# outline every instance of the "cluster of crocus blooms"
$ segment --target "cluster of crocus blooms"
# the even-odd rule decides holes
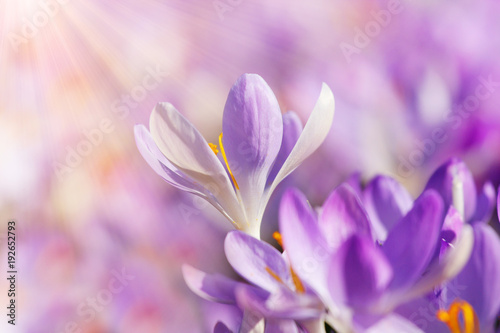
[[[150,133],[143,125],[135,128],[137,144],[143,156],[156,172],[172,185],[206,199],[236,227],[226,235],[224,246],[226,258],[241,278],[237,280],[218,274],[208,274],[188,265],[183,266],[184,279],[192,291],[207,300],[234,305],[240,309],[242,316],[238,327],[228,327],[221,321],[215,325],[214,332],[325,332],[331,329],[340,332],[493,332],[500,312],[500,239],[488,224],[498,200],[492,184],[487,183],[478,192],[470,172],[462,161],[453,158],[433,174],[423,192],[415,200],[396,180],[386,176],[377,176],[363,187],[354,177],[334,189],[321,208],[311,207],[306,197],[298,189],[288,189],[280,200],[279,229],[273,235],[280,247],[278,249],[260,239],[260,224],[265,207],[274,188],[323,142],[332,124],[334,109],[333,95],[325,83],[305,128],[293,112],[281,114],[277,100],[261,76],[247,74],[240,77],[231,90],[224,110],[223,129],[218,145],[206,142],[199,132],[170,104],[160,103],[151,114]]]

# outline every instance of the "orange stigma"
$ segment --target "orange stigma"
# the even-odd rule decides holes
[[[209,147],[211,148],[215,155],[217,155],[219,151],[217,145],[212,143],[208,143]]]
[[[272,236],[283,249],[282,237],[281,234],[277,231],[275,231]]]
[[[282,279],[278,276],[278,274],[273,271],[270,267],[266,267],[265,269],[274,279],[278,281],[278,282],[283,284],[283,283]]]
[[[297,293],[305,293],[305,288],[303,284],[298,276],[290,266],[290,271],[293,282]]]
[[[293,283],[294,283],[295,289],[297,293],[305,293],[305,288],[303,284],[300,279],[291,266],[289,267]],[[283,249],[282,235],[277,231],[275,231],[272,235],[272,236]]]
[[[449,310],[439,310],[436,315],[439,320],[444,322],[449,328],[451,333],[480,333],[479,324],[477,316],[472,306],[468,303],[464,301],[460,300],[455,300],[450,306]],[[460,319],[463,319],[463,326],[461,323]]]

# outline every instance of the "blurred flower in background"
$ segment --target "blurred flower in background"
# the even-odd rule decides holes
[[[0,213],[2,225],[12,218],[17,222],[19,327],[25,332],[69,332],[81,327],[82,332],[210,332],[219,320],[228,323],[239,315],[234,307],[209,305],[190,292],[182,278],[181,265],[186,263],[208,273],[220,273],[237,278],[224,257],[223,240],[228,228],[223,217],[205,201],[170,187],[157,176],[143,160],[135,145],[132,126],[146,122],[156,102],[172,102],[209,142],[217,142],[225,100],[232,85],[242,73],[258,73],[272,87],[282,111],[294,111],[304,124],[325,81],[332,90],[336,101],[336,119],[324,144],[274,191],[263,219],[262,239],[270,241],[272,232],[278,229],[278,204],[285,187],[297,186],[316,207],[324,202],[330,191],[357,171],[363,184],[377,174],[387,174],[400,181],[413,196],[421,192],[432,171],[452,156],[459,156],[470,168],[478,189],[490,180],[496,189],[500,182],[500,73],[499,4],[488,0],[423,2],[383,1],[228,1],[162,1],[0,0],[0,85]],[[7,250],[1,241],[2,265],[6,260]],[[493,214],[491,225],[498,230],[497,214]],[[0,303],[9,302],[6,293],[1,292]],[[0,289],[4,291],[8,281],[0,280]],[[2,332],[11,328],[1,321]]]

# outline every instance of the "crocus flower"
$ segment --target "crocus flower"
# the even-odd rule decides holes
[[[440,237],[441,241],[441,246],[435,254],[435,258],[439,258],[444,254],[453,246],[452,243],[460,234],[465,222],[472,225],[484,223],[489,221],[495,207],[495,190],[490,182],[486,182],[483,187],[481,192],[477,193],[475,183],[472,174],[463,161],[456,158],[452,158],[436,170],[429,180],[426,187],[428,189],[435,189],[443,199],[447,213],[442,228]]]
[[[318,215],[312,210],[303,194],[292,188],[283,197],[280,209],[280,226],[284,247],[289,256],[292,267],[300,278],[314,289],[330,310],[326,320],[339,332],[365,331],[370,332],[386,332],[397,327],[398,331],[421,332],[410,321],[392,311],[399,305],[422,295],[443,282],[455,276],[466,263],[471,252],[473,237],[469,226],[464,226],[461,235],[454,243],[454,250],[450,250],[439,262],[430,264],[439,242],[443,211],[443,201],[435,190],[427,190],[414,202],[410,210],[401,217],[388,232],[384,241],[375,240],[369,218],[359,198],[349,185],[343,184],[330,195]]]
[[[443,214],[448,214],[449,208],[453,206],[464,221],[472,223],[490,221],[495,205],[495,190],[491,182],[486,182],[478,193],[471,173],[463,161],[456,158],[452,158],[437,169],[430,178],[425,189],[434,189],[439,193],[444,203]],[[396,222],[410,210],[413,204],[413,200],[408,192],[401,184],[391,177],[380,175],[370,181],[362,193],[362,198],[371,221],[377,239],[383,241]]]
[[[474,238],[474,246],[469,260],[463,269],[455,278],[426,295],[400,307],[396,311],[413,322],[426,332],[433,333],[447,332],[447,326],[452,333],[471,332],[492,333],[497,319],[500,313],[500,259],[500,238],[491,227],[484,223],[473,224]],[[462,311],[464,315],[463,323],[459,325],[459,315]]]
[[[187,265],[183,266],[184,278],[190,289],[198,295],[208,300],[218,302],[238,305],[244,311],[241,332],[249,332],[260,327],[268,329],[275,325],[296,326],[295,321],[303,326],[314,325],[316,319],[322,317],[325,310],[321,302],[308,285],[302,282],[291,268],[286,259],[286,254],[281,253],[270,245],[240,231],[232,231],[226,236],[225,245],[226,257],[233,268],[250,284],[233,280],[219,274],[207,274]],[[268,332],[288,332],[275,329]]]
[[[327,85],[323,84],[320,95],[308,121],[303,130],[298,117],[292,113],[281,114],[277,99],[265,81],[257,74],[245,74],[238,79],[230,91],[224,110],[222,127],[223,131],[219,138],[219,146],[207,142],[193,125],[178,112],[171,103],[159,103],[154,109],[150,118],[150,132],[142,125],[136,125],[135,132],[137,145],[143,157],[157,173],[169,183],[181,189],[204,198],[229,219],[237,229],[242,230],[259,238],[261,219],[270,196],[277,185],[305,159],[315,151],[325,138],[332,124],[334,112],[334,100],[332,92]]]
[[[500,239],[493,229],[484,222],[488,220],[491,214],[495,199],[495,191],[483,190],[483,194],[479,196],[477,209],[468,202],[475,199],[475,185],[471,174],[463,162],[454,159],[442,165],[431,178],[428,185],[434,186],[442,195],[449,195],[450,209],[441,231],[441,247],[438,253],[439,259],[449,251],[452,246],[450,243],[463,232],[463,228],[467,226],[461,218],[465,212],[466,216],[472,216],[469,220],[472,225],[474,236],[474,246],[469,260],[463,269],[455,278],[443,285],[437,287],[424,297],[401,307],[398,312],[404,314],[416,324],[427,332],[442,332],[446,329],[445,322],[453,333],[468,332],[492,332],[500,310],[500,247]],[[462,312],[464,317],[463,326],[459,322],[458,315]],[[474,217],[489,217],[480,219],[474,219]],[[484,188],[492,186],[487,184]],[[497,197],[497,206],[499,201]]]

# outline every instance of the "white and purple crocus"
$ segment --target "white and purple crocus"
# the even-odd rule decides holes
[[[280,226],[284,247],[298,276],[315,290],[329,311],[324,319],[340,332],[388,332],[397,330],[407,332],[421,332],[421,330],[407,319],[392,311],[397,307],[432,290],[436,286],[455,276],[463,268],[469,257],[473,242],[472,231],[465,225],[460,237],[454,240],[454,250],[450,250],[439,262],[432,259],[440,243],[440,233],[443,222],[443,201],[435,190],[428,190],[422,193],[407,212],[405,207],[387,206],[388,210],[395,209],[397,220],[387,232],[386,238],[382,241],[377,236],[365,208],[355,191],[348,184],[343,184],[332,193],[318,213],[310,207],[305,197],[296,190],[290,190],[284,195],[280,210]]]
[[[334,97],[325,83],[305,128],[293,112],[281,113],[276,97],[262,78],[253,74],[245,74],[239,78],[230,91],[224,110],[222,129],[218,144],[208,143],[194,127],[171,104],[161,103],[156,106],[150,117],[150,133],[142,124],[135,127],[136,142],[142,155],[155,171],[170,184],[205,199],[221,212],[238,229],[227,233],[224,245],[226,258],[240,278],[236,280],[217,274],[208,274],[188,265],[183,266],[183,275],[188,286],[198,295],[211,301],[231,304],[239,309],[241,318],[236,327],[229,327],[221,321],[215,325],[214,332],[267,333],[295,332],[324,333],[328,324],[339,333],[418,332],[493,333],[500,310],[500,238],[487,223],[500,200],[492,184],[487,181],[478,192],[471,172],[461,160],[451,159],[433,174],[420,196],[414,200],[402,185],[388,176],[378,175],[363,188],[354,178],[335,189],[320,208],[311,207],[305,196],[296,189],[287,189],[280,203],[279,231],[274,234],[283,252],[260,239],[260,224],[267,203],[276,186],[321,144],[331,128],[334,112]]]
[[[143,157],[158,174],[169,183],[176,187],[204,198],[222,213],[236,228],[259,238],[261,219],[270,196],[278,184],[318,148],[326,137],[332,124],[334,113],[334,97],[328,86],[323,84],[319,97],[309,119],[304,128],[296,114],[292,112],[282,114],[276,97],[265,81],[257,74],[244,74],[235,83],[229,93],[223,113],[222,133],[219,138],[219,145],[207,142],[196,128],[169,103],[159,103],[154,109],[150,118],[150,132],[142,124],[135,127],[136,143]]]

